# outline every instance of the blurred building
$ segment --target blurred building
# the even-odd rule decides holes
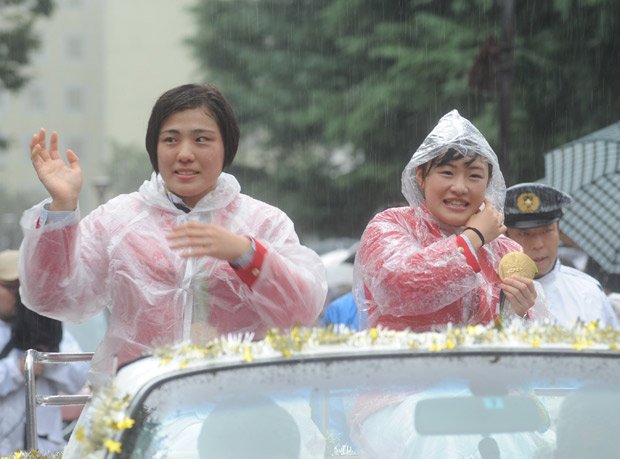
[[[41,39],[41,47],[33,57],[29,72],[33,79],[17,94],[0,92],[0,133],[11,142],[7,152],[0,152],[0,184],[9,191],[36,191],[43,195],[44,189],[37,179],[30,163],[29,146],[33,134],[41,127],[59,131],[61,152],[71,147],[80,157],[85,179],[81,202],[82,212],[87,213],[98,204],[99,195],[94,186],[94,179],[102,174],[102,166],[111,155],[113,142],[126,146],[133,145],[143,150],[144,138],[150,110],[156,98],[165,90],[173,86],[196,80],[190,49],[184,42],[195,28],[189,9],[195,0],[104,0],[57,0],[52,17],[37,24]],[[24,202],[24,209],[34,203]]]

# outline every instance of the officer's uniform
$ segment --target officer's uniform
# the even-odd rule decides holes
[[[549,310],[559,323],[568,327],[576,320],[587,322],[598,319],[602,325],[620,326],[618,319],[612,308],[608,298],[597,280],[581,271],[562,265],[558,257],[552,270],[545,275],[536,279],[543,287]],[[526,229],[549,225],[559,221],[563,214],[563,208],[571,204],[572,197],[550,186],[537,183],[522,183],[507,189],[505,207],[505,225],[510,228]]]

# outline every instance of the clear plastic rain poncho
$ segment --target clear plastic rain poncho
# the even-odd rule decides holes
[[[474,254],[467,255],[456,239],[463,229],[445,226],[426,207],[423,194],[415,178],[416,168],[445,153],[452,148],[467,156],[478,154],[493,166],[486,195],[498,210],[503,210],[505,186],[496,155],[480,132],[454,109],[444,116],[416,151],[402,173],[402,192],[411,206],[389,209],[378,214],[370,221],[362,237],[355,261],[354,278],[354,292],[361,318],[367,317],[368,325],[398,329],[427,330],[450,323],[461,325],[487,323],[495,317],[499,300],[499,277],[496,271],[500,258],[508,252],[523,251],[518,244],[503,235],[485,245]]]
[[[504,178],[500,170],[498,159],[495,153],[479,130],[468,120],[459,115],[458,110],[453,110],[441,118],[438,123],[416,151],[402,173],[402,193],[412,207],[417,207],[424,201],[424,197],[415,177],[417,167],[426,163],[435,158],[444,154],[450,149],[456,150],[464,156],[478,154],[493,166],[492,176],[487,188],[486,195],[500,212],[503,211],[506,190]]]
[[[22,282],[22,300],[33,310],[60,320],[82,322],[107,308],[109,312],[109,323],[106,334],[93,359],[91,381],[95,385],[104,382],[112,371],[116,356],[119,364],[140,356],[155,346],[186,341],[196,336],[203,341],[222,334],[246,333],[260,339],[268,328],[313,324],[323,307],[327,290],[324,266],[316,253],[300,244],[291,221],[281,210],[240,193],[239,183],[232,175],[221,173],[215,190],[206,196],[188,213],[179,210],[169,200],[162,179],[155,174],[134,193],[113,198],[80,221],[79,209],[59,221],[41,222],[45,201],[26,211],[20,221],[25,235],[21,248],[20,271]],[[170,248],[166,236],[174,226],[189,220],[221,225],[233,232],[253,237],[267,250],[262,266],[252,286],[244,283],[228,262],[210,257],[183,258]]]

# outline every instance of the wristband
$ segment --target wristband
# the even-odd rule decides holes
[[[248,237],[251,242],[251,246],[249,250],[239,257],[229,262],[233,268],[244,268],[248,266],[252,261],[254,257],[256,249],[255,242],[253,238]]]
[[[482,245],[485,245],[485,239],[481,231],[476,228],[472,227],[467,227],[463,230],[471,230],[476,233],[476,234],[479,238],[481,241]]]

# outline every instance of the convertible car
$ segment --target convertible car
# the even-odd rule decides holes
[[[228,336],[203,345],[180,345],[161,349],[120,369],[112,385],[94,393],[74,434],[76,448],[69,458],[293,459],[358,458],[527,458],[620,457],[620,350],[620,330],[600,328],[597,323],[577,324],[570,330],[550,325],[529,325],[517,322],[507,326],[450,327],[440,332],[414,333],[372,329],[360,332],[332,328],[273,330],[263,341],[253,341],[251,336]]]

